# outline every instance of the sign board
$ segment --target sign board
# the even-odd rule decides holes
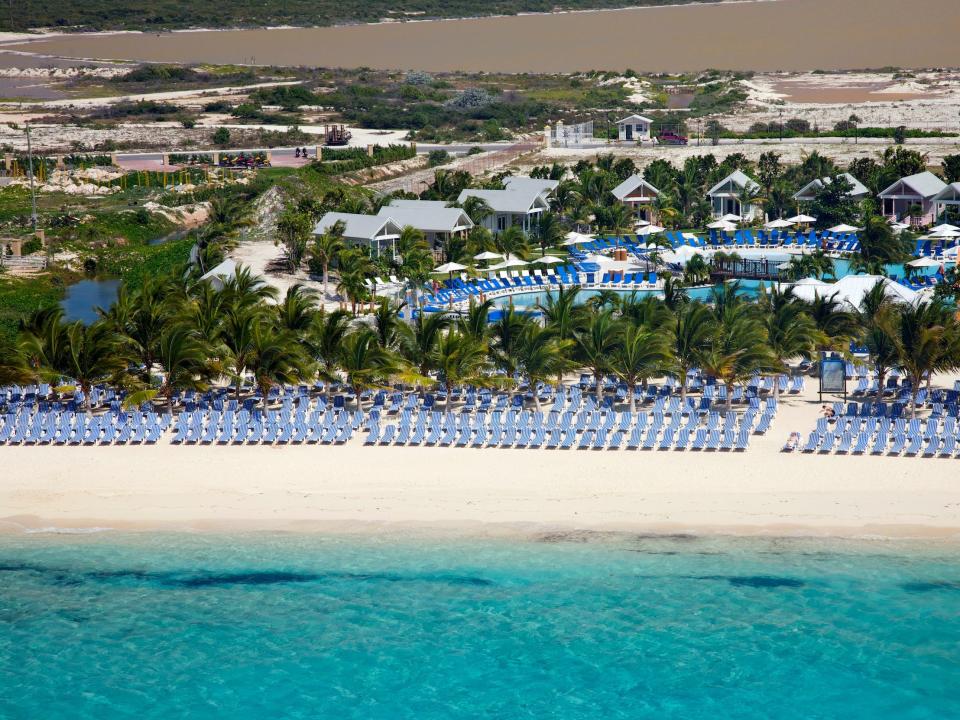
[[[820,362],[820,391],[821,397],[824,393],[835,394],[842,394],[846,399],[846,377],[845,372],[846,364],[842,357],[823,357]]]

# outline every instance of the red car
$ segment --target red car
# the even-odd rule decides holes
[[[663,132],[658,137],[658,142],[662,144],[673,145],[688,145],[688,138],[671,132]]]

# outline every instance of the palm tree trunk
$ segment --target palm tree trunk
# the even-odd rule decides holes
[[[685,403],[687,395],[687,381],[688,383],[687,373],[685,369],[681,369],[680,378],[681,403]]]
[[[634,414],[636,410],[635,397],[635,383],[631,383],[629,390],[629,396],[630,412]]]
[[[727,392],[726,402],[725,407],[727,412],[731,411],[732,405],[733,383],[725,383]]]
[[[597,404],[599,405],[601,401],[602,397],[602,374],[595,374],[595,396]]]
[[[919,388],[919,383],[921,378],[918,376],[912,379],[913,381],[911,385],[911,419],[916,419],[916,405],[917,395]]]
[[[886,377],[886,370],[882,369],[878,369],[877,372],[878,388],[876,392],[876,397],[878,401],[883,397],[884,389],[884,384]]]

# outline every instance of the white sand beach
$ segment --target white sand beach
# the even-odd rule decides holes
[[[164,443],[138,447],[3,447],[4,476],[0,484],[0,525],[4,530],[86,528],[197,530],[250,529],[305,531],[370,532],[408,528],[471,535],[509,534],[578,529],[665,533],[795,535],[862,537],[960,537],[960,467],[956,461],[922,458],[783,454],[779,450],[791,430],[805,434],[813,427],[819,408],[811,382],[804,396],[784,398],[770,434],[753,438],[747,452],[541,450],[408,447],[364,447],[358,435],[344,446],[175,446]]]

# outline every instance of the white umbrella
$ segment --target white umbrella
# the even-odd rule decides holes
[[[931,229],[931,234],[936,233],[940,233],[946,231],[960,231],[959,227],[949,224],[945,223],[937,226]]]
[[[508,256],[502,263],[490,267],[489,270],[498,270],[507,269],[513,267],[525,266],[529,264],[521,259],[514,256]]]
[[[647,235],[659,233],[664,231],[664,228],[656,225],[648,225],[648,226],[641,228],[637,230],[637,235]]]
[[[436,273],[450,273],[465,270],[466,266],[453,262],[448,262],[436,268],[431,272]]]
[[[911,261],[906,264],[912,267],[919,268],[939,266],[941,263],[929,257],[923,257]]]
[[[788,262],[784,262],[776,266],[778,270],[787,270],[793,267],[792,263]]]
[[[707,225],[707,229],[725,229],[731,226],[730,222],[726,220],[721,219],[713,222]]]
[[[534,263],[547,264],[552,264],[561,263],[564,261],[562,259],[555,256],[545,256],[540,258],[533,260]]]
[[[737,214],[728,213],[720,218],[720,220],[731,222],[740,222],[743,218]]]
[[[783,228],[791,226],[794,223],[788,220],[776,219],[765,224],[765,227],[769,229],[776,229]]]
[[[634,224],[635,227],[644,227],[650,225],[650,222],[640,219],[641,220],[637,220]]]
[[[960,246],[952,246],[944,249],[942,253],[944,257],[950,256],[954,256],[958,255],[958,251],[960,251]]]
[[[479,260],[489,260],[501,258],[502,256],[501,254],[488,251],[484,251],[474,256],[474,259]]]
[[[800,214],[787,219],[789,222],[796,223],[810,223],[815,222],[818,218],[804,214]]]
[[[935,229],[930,232],[929,236],[935,238],[953,238],[960,237],[960,231],[953,229]]]
[[[574,245],[582,243],[590,242],[594,239],[591,236],[572,231],[566,234],[566,238],[562,244],[566,246]]]
[[[848,233],[857,231],[859,228],[850,225],[844,224],[840,224],[828,229],[829,232],[838,233]]]

